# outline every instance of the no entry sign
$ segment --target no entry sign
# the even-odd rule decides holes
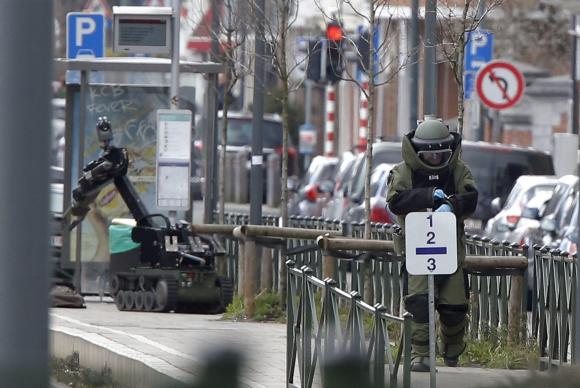
[[[513,64],[503,61],[494,61],[481,68],[477,75],[476,84],[476,89],[479,97],[483,104],[492,109],[500,110],[512,107],[519,102],[523,95],[525,84],[524,78],[522,74]]]

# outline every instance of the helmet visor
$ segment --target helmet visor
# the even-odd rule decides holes
[[[452,155],[452,150],[448,148],[446,149],[438,150],[420,151],[417,153],[421,160],[422,160],[427,164],[434,167],[441,166],[445,166],[449,161]]]

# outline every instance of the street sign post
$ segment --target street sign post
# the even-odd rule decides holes
[[[525,82],[523,74],[511,63],[504,61],[494,61],[481,68],[477,75],[476,82],[476,90],[483,104],[492,109],[501,110],[510,108],[517,104],[522,98],[525,86]]]
[[[416,275],[428,275],[429,326],[430,388],[436,387],[436,381],[435,328],[434,275],[453,274],[457,269],[457,251],[456,218],[454,214],[450,212],[412,212],[405,217],[405,229],[414,232],[406,233],[405,250],[405,267],[409,274]]]
[[[478,29],[468,33],[466,33],[466,42],[464,66],[464,87],[465,99],[470,99],[472,95],[475,75],[479,69],[492,60],[493,56],[493,34],[484,30]]]
[[[100,13],[71,12],[67,14],[67,39],[66,44],[67,58],[72,59],[84,57],[103,57],[105,53],[105,16]]]

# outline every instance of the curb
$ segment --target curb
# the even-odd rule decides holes
[[[115,382],[127,387],[151,388],[168,387],[183,387],[190,386],[195,376],[190,373],[178,368],[159,358],[137,351],[126,346],[110,340],[100,334],[84,332],[76,329],[60,326],[50,327],[49,336],[49,343],[52,357],[65,358],[78,351],[80,366],[100,372],[105,366],[110,369]]]

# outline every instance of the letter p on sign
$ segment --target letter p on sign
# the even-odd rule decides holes
[[[95,32],[96,28],[96,23],[93,18],[85,17],[77,17],[76,20],[76,34],[75,45],[82,47],[83,45],[83,38],[85,35],[89,35]]]
[[[97,13],[72,12],[67,15],[67,58],[72,59],[84,56],[93,57],[103,57],[105,49],[105,18],[103,14]]]

